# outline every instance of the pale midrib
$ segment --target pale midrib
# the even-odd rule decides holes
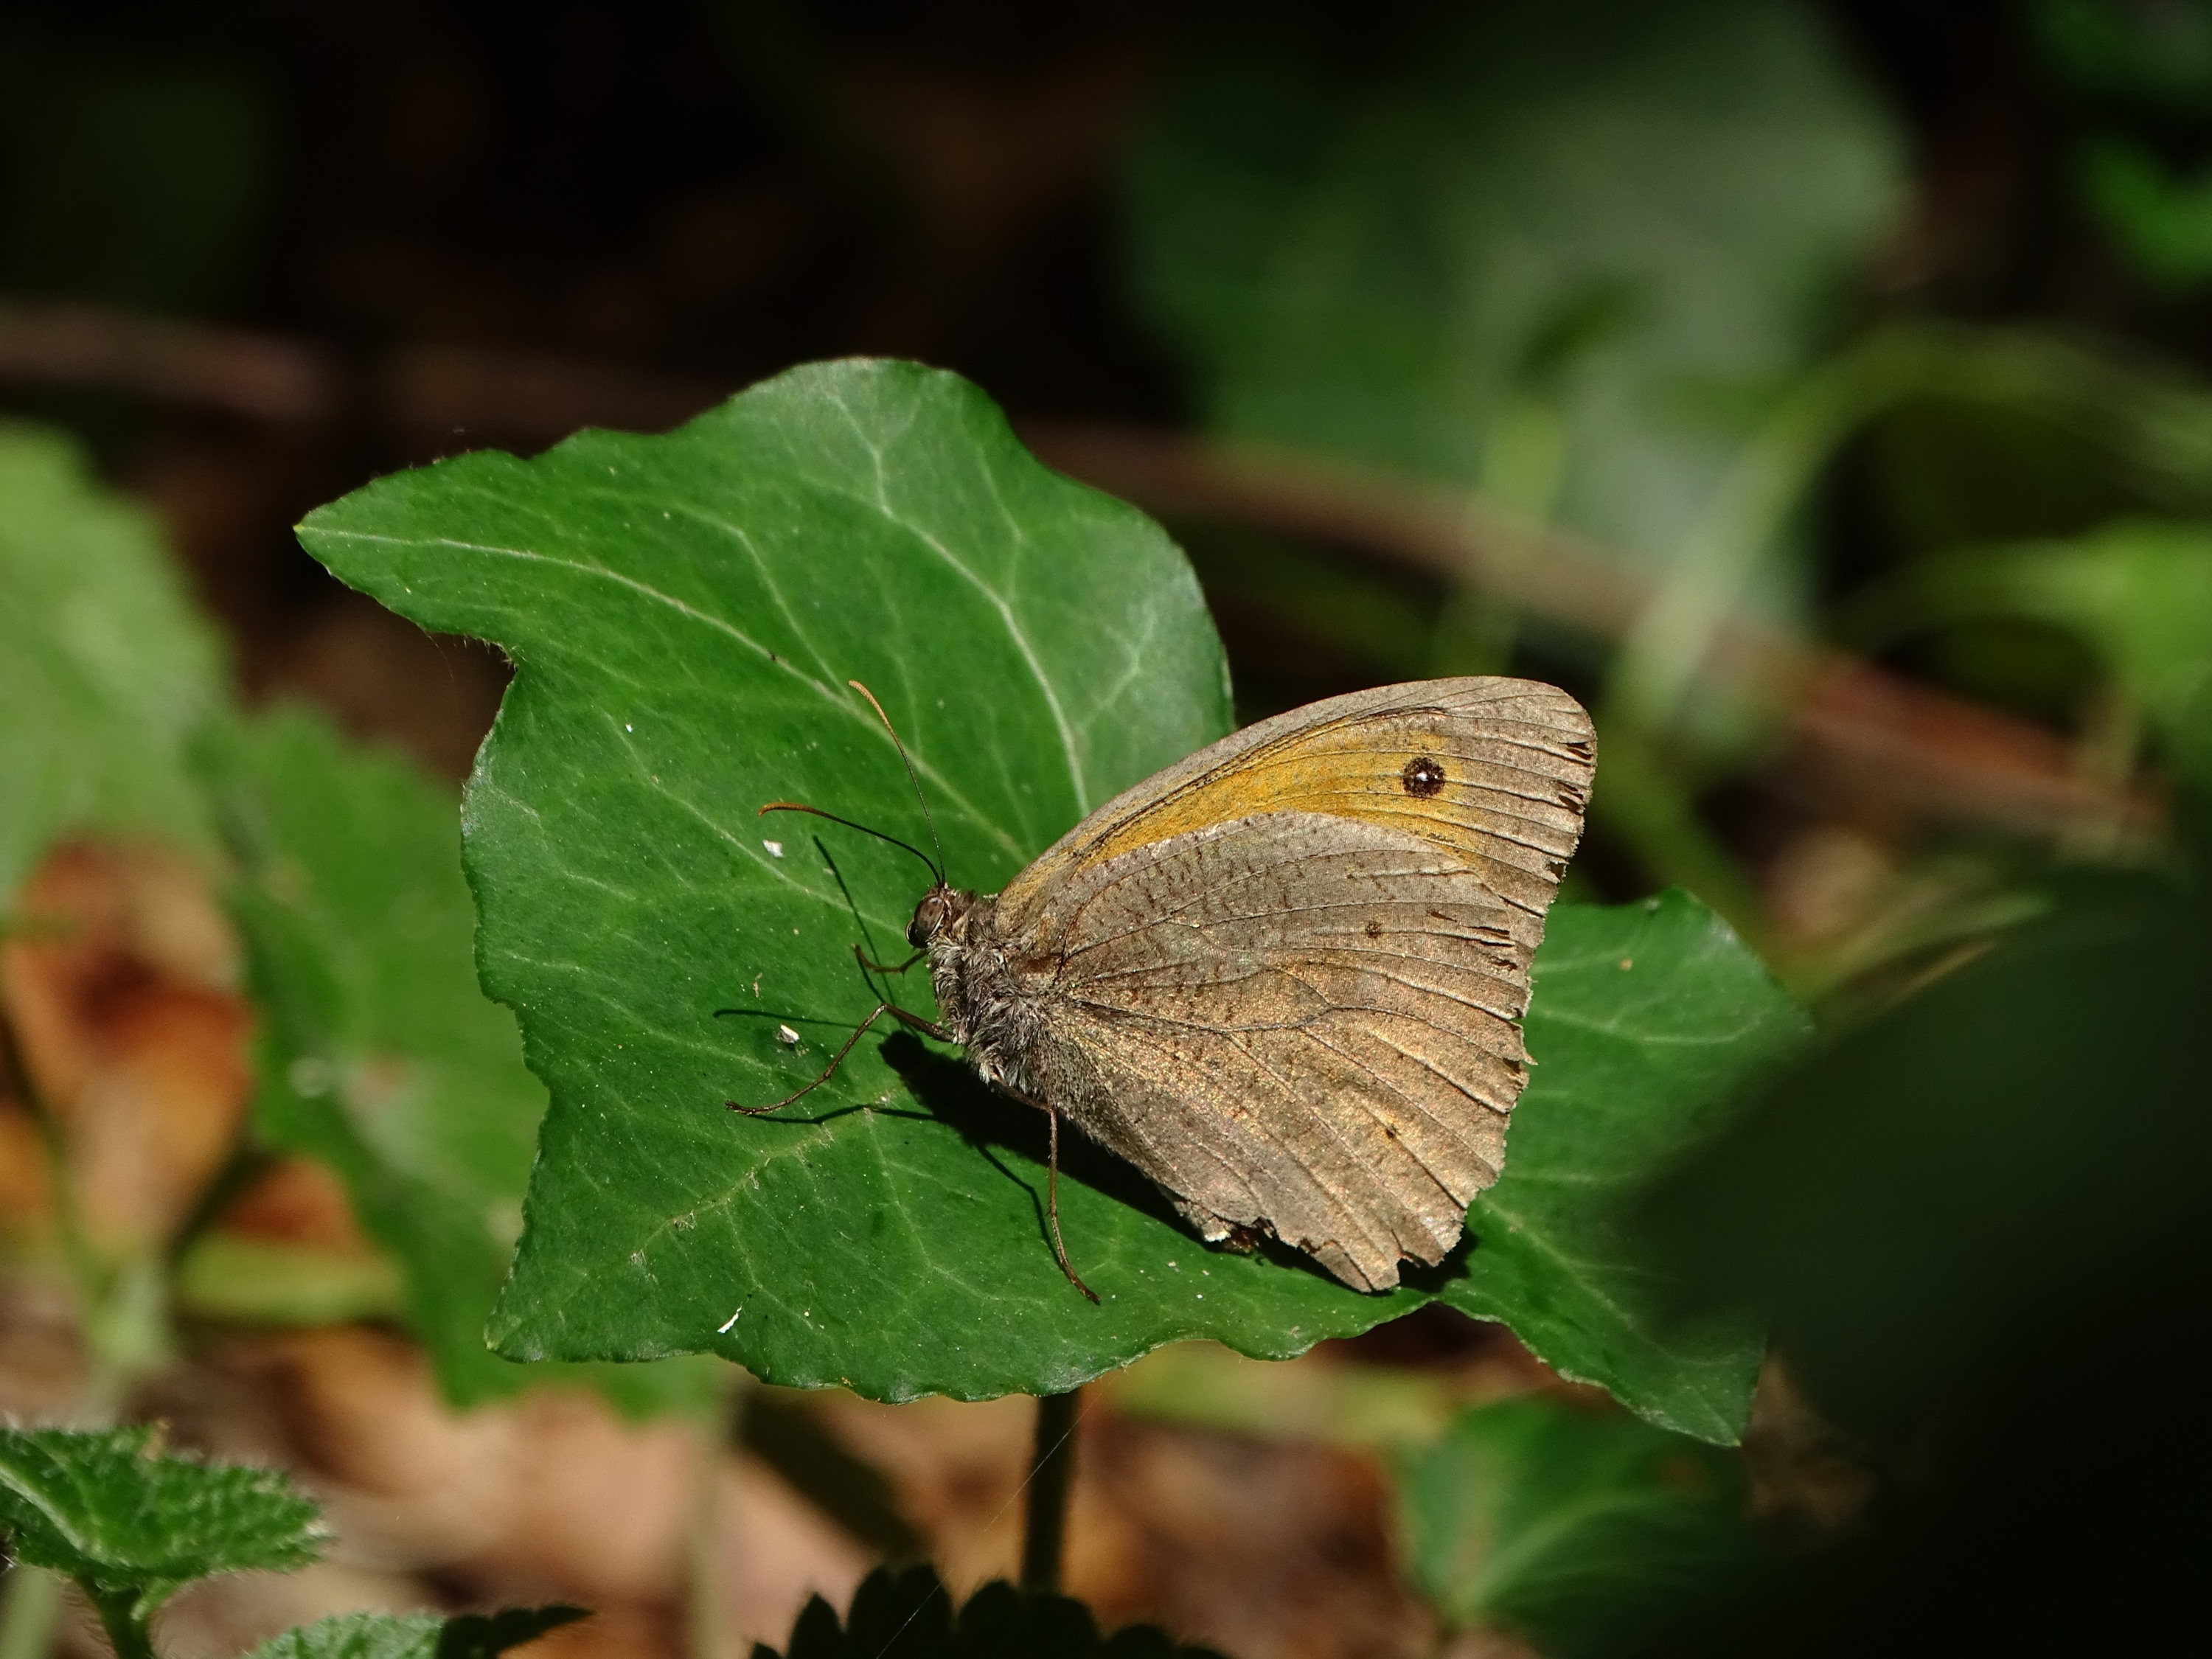
[[[787,659],[770,650],[732,624],[625,574],[601,567],[554,557],[530,550],[479,544],[451,538],[404,538],[353,531],[325,531],[324,534],[350,540],[400,546],[440,546],[526,561],[610,581],[730,637],[818,695],[843,714],[874,732],[874,724],[851,707],[839,691],[803,671]],[[947,778],[925,759],[915,760],[917,769],[928,776],[933,788],[1018,858],[1023,850],[1010,834],[992,822]]]

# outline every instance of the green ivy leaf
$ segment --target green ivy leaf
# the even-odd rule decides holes
[[[1502,1321],[1561,1375],[1601,1384],[1653,1422],[1711,1442],[1733,1443],[1747,1418],[1762,1347],[1757,1329],[1738,1317],[1685,1324],[1668,1318],[1670,1283],[1656,1270],[1662,1251],[1630,1221],[1638,1198],[1652,1179],[1721,1127],[1747,1086],[1796,1051],[1811,1034],[1809,1018],[1718,916],[1688,894],[1675,890],[1632,905],[1557,907],[1534,965],[1534,992],[1524,1029],[1536,1070],[1513,1119],[1505,1175],[1472,1206],[1469,1227],[1480,1241],[1463,1276],[1443,1285],[1443,1298],[1476,1317]]]
[[[751,1659],[1026,1659],[1048,1653],[1056,1659],[1219,1659],[1211,1650],[1176,1644],[1155,1626],[1128,1626],[1103,1638],[1091,1609],[1073,1597],[1023,1591],[1000,1580],[981,1587],[956,1613],[949,1595],[933,1569],[924,1564],[902,1569],[878,1568],[861,1582],[845,1621],[818,1595],[801,1611],[785,1654],[756,1644]]]
[[[131,1632],[143,1644],[146,1623],[159,1603],[181,1584],[199,1577],[240,1571],[292,1569],[315,1559],[322,1545],[317,1508],[280,1472],[154,1454],[154,1429],[142,1426],[97,1431],[0,1428],[0,1528],[17,1560],[68,1574],[85,1589],[124,1650]]]
[[[20,425],[0,425],[0,910],[53,840],[80,830],[143,835],[192,850],[207,845],[204,813],[182,763],[188,734],[223,701],[222,662],[211,633],[195,614],[148,514],[94,483],[76,446],[58,434]]]
[[[240,875],[231,896],[264,1015],[256,1126],[273,1144],[316,1158],[341,1176],[366,1230],[403,1266],[408,1321],[428,1348],[448,1399],[464,1406],[552,1378],[497,1358],[484,1344],[483,1324],[513,1253],[545,1091],[525,1066],[513,1018],[479,993],[473,963],[474,915],[460,866],[456,804],[451,794],[396,755],[349,744],[320,718],[295,708],[212,733],[200,748],[201,767]],[[698,1368],[598,1368],[591,1376],[630,1410],[690,1403],[712,1389]]]
[[[535,1608],[510,1608],[489,1615],[460,1615],[447,1619],[428,1613],[353,1613],[338,1614],[280,1633],[252,1650],[246,1659],[488,1659],[588,1615],[583,1608],[557,1604]]]
[[[781,1118],[734,1118],[722,1103],[772,1101],[815,1074],[875,1000],[849,952],[895,953],[927,875],[907,854],[832,824],[755,813],[765,800],[799,799],[925,842],[928,835],[890,740],[846,678],[866,680],[899,722],[934,806],[955,879],[993,890],[1094,804],[1222,732],[1229,718],[1221,654],[1186,564],[1148,520],[1038,466],[974,387],[911,364],[849,362],[793,371],[663,439],[586,433],[531,463],[486,453],[384,480],[310,517],[302,538],[337,574],[428,627],[495,640],[519,670],[464,809],[485,987],[518,1010],[532,1065],[552,1088],[517,1267],[491,1327],[501,1351],[520,1357],[641,1358],[709,1348],[781,1384],[843,1383],[875,1398],[1061,1391],[1170,1340],[1208,1336],[1254,1356],[1283,1357],[1410,1310],[1466,1270],[1377,1297],[1352,1292],[1297,1257],[1208,1252],[1134,1171],[1079,1146],[1067,1157],[1060,1200],[1071,1251],[1104,1304],[1088,1304],[1059,1275],[1042,1234],[1044,1126],[910,1036],[872,1036],[803,1107]],[[1477,1272],[1466,1294],[1647,1411],[1723,1433],[1711,1380],[1694,1368],[1679,1401],[1659,1335],[1609,1302],[1639,1270],[1593,1219],[1570,1216],[1578,1113],[1652,1159],[1691,1135],[1798,1018],[1744,949],[1686,898],[1625,924],[1647,957],[1644,979],[1539,969],[1536,1079],[1519,1114],[1565,1115],[1524,1195],[1509,1173],[1493,1214],[1527,1236],[1500,1275]],[[1609,1202],[1627,1163],[1590,1144],[1593,1194]],[[1684,953],[1681,1006],[1640,988],[1673,968]],[[1756,1349],[1738,1339],[1724,1370],[1747,1376]],[[890,981],[925,1013],[927,986]],[[1577,1095],[1582,1055],[1603,1076]],[[1619,927],[1589,922],[1610,951]]]
[[[1632,1649],[1686,1594],[1712,1589],[1717,1576],[1741,1565],[1749,1554],[1740,1474],[1731,1458],[1677,1436],[1619,1417],[1600,1416],[1537,1396],[1470,1408],[1437,1443],[1397,1458],[1398,1512],[1413,1583],[1453,1626],[1492,1624],[1522,1635],[1550,1659],[1573,1659]]]

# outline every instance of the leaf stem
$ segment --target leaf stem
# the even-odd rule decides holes
[[[724,1540],[721,1527],[721,1477],[732,1449],[741,1443],[750,1376],[732,1364],[721,1368],[726,1373],[701,1425],[700,1460],[696,1471],[692,1508],[685,1538],[684,1617],[687,1659],[726,1659],[731,1645],[720,1575]]]
[[[1060,1588],[1068,1510],[1073,1491],[1080,1389],[1038,1397],[1030,1473],[1026,1492],[1024,1529],[1020,1575],[1021,1588],[1034,1593],[1056,1593]]]
[[[80,1580],[80,1584],[102,1622],[117,1659],[157,1659],[151,1638],[143,1606],[145,1598],[140,1589],[98,1589]]]

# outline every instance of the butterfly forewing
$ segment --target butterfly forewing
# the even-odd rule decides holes
[[[1255,724],[1164,770],[1097,809],[1012,881],[1000,898],[1000,908],[1018,911],[1068,872],[1197,829],[1267,811],[1302,810],[1380,823],[1448,843],[1480,865],[1492,888],[1540,924],[1561,868],[1579,840],[1593,767],[1593,730],[1587,713],[1566,693],[1541,683],[1486,676],[1383,687],[1323,701]]]

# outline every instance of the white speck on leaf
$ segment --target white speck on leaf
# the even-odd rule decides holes
[[[629,723],[625,723],[624,729],[626,733],[634,732],[634,726]]]
[[[742,1312],[742,1305],[718,1328],[717,1334],[727,1334],[734,1326]]]
[[[762,844],[772,857],[781,859],[783,855],[783,847],[781,842],[771,840],[763,840]]]
[[[799,1033],[787,1024],[780,1024],[777,1029],[778,1040],[788,1046],[796,1046],[800,1040]]]

